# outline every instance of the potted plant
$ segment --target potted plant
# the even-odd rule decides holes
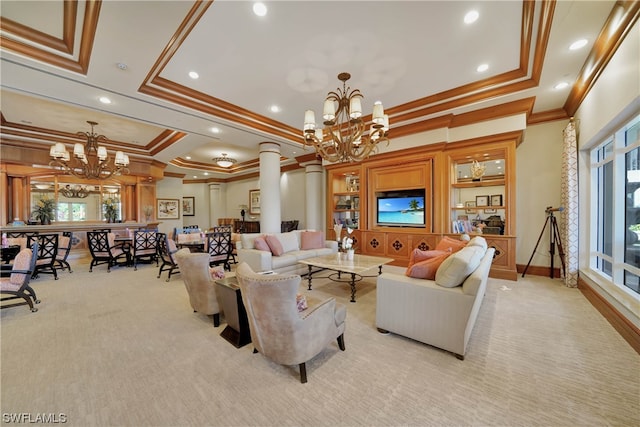
[[[38,201],[32,214],[36,218],[44,225],[51,224],[51,222],[54,218],[55,204],[55,200],[51,198],[45,196]]]
[[[113,223],[117,220],[118,214],[118,199],[110,197],[103,201],[104,211],[105,217],[108,223]]]

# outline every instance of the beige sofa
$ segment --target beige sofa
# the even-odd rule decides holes
[[[324,247],[313,249],[302,250],[301,234],[307,230],[294,230],[294,231],[282,233],[267,233],[281,240],[285,252],[278,256],[273,255],[270,251],[255,249],[255,239],[260,236],[265,236],[265,233],[245,233],[240,236],[240,240],[236,242],[237,254],[239,263],[246,262],[253,271],[258,272],[272,271],[276,273],[289,273],[302,274],[306,272],[307,266],[298,263],[299,260],[322,255],[337,253],[338,245],[336,241],[324,240]]]
[[[376,326],[381,333],[392,332],[454,353],[458,359],[463,360],[472,331],[485,293],[488,276],[495,250],[486,246],[486,241],[480,237],[472,240],[480,245],[481,249],[476,246],[468,246],[453,254],[438,268],[435,280],[419,279],[396,273],[384,273],[377,278],[377,293]],[[463,282],[455,287],[455,275]],[[445,265],[448,271],[444,271]]]

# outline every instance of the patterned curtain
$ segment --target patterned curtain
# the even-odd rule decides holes
[[[562,205],[564,208],[564,222],[561,223],[560,230],[561,238],[565,255],[565,262],[566,272],[564,280],[566,286],[574,288],[578,286],[578,241],[579,219],[578,192],[578,159],[577,142],[575,121],[572,117],[570,121],[563,131],[563,146],[561,180],[561,193]]]

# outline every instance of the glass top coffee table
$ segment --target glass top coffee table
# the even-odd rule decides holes
[[[336,271],[327,277],[334,281],[338,282],[349,283],[351,288],[351,302],[355,303],[356,288],[355,284],[360,281],[365,277],[375,277],[375,275],[365,276],[363,273],[378,267],[378,275],[382,273],[382,266],[393,261],[391,258],[354,254],[353,259],[349,260],[346,258],[346,254],[340,253],[315,257],[297,261],[308,266],[308,271],[307,275],[308,283],[308,289],[312,290],[312,278],[313,274],[326,270]],[[343,273],[347,274],[346,278],[342,278]]]

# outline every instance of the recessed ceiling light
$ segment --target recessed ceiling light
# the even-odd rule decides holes
[[[280,112],[280,108],[276,105],[272,105],[270,108],[270,111],[274,113],[276,113]]]
[[[188,74],[190,78],[194,79],[198,79],[199,78],[199,74],[198,73],[194,71],[190,71]]]
[[[111,100],[108,98],[104,96],[99,98],[99,101],[104,104],[111,104]]]
[[[197,177],[197,175],[194,175],[193,178],[196,179]]]
[[[191,156],[186,156],[187,161],[188,160],[191,160]]]
[[[558,90],[563,89],[569,86],[570,85],[566,82],[560,82],[554,86],[554,89]]]
[[[128,68],[127,64],[123,63],[117,63],[116,66],[121,70],[126,70]]]
[[[488,64],[484,63],[486,64],[482,64],[477,67],[477,72],[483,72],[487,71],[489,67]]]
[[[587,39],[580,39],[571,44],[569,48],[571,50],[576,50],[581,48],[587,45],[588,41]]]
[[[216,134],[220,133],[220,129],[216,127],[213,127],[209,130],[213,133]]]
[[[469,11],[464,17],[464,23],[466,24],[470,24],[474,22],[478,19],[479,15],[479,14],[477,11],[473,10],[471,11]]]
[[[260,16],[265,16],[267,13],[267,8],[265,4],[260,2],[256,2],[253,6],[253,11],[255,15]]]

